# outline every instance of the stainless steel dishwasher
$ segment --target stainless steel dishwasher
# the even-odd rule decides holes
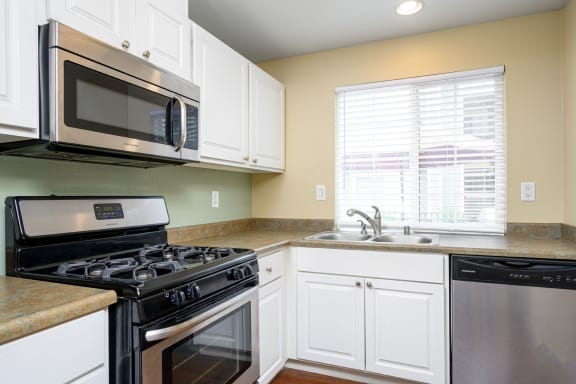
[[[576,383],[576,262],[537,259],[466,256],[452,255],[451,262],[451,355],[452,384],[571,384]]]

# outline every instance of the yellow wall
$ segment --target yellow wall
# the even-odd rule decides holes
[[[576,2],[573,0],[563,9],[563,73],[564,143],[564,223],[572,225],[576,225],[576,104]]]
[[[262,63],[262,67],[286,85],[286,172],[281,175],[258,175],[253,178],[253,217],[308,218],[330,219],[334,217],[334,89],[339,86],[457,71],[499,65],[506,65],[507,174],[508,179],[507,218],[509,222],[562,222],[562,160],[561,70],[562,12],[550,12],[541,14],[345,48]],[[537,200],[531,203],[521,202],[519,188],[521,181],[536,181]],[[314,200],[314,184],[326,184],[328,200],[320,202]]]

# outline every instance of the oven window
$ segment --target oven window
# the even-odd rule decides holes
[[[191,335],[163,352],[163,384],[226,384],[231,383],[252,365],[252,345],[250,302],[225,316],[203,329]]]
[[[97,132],[157,143],[168,144],[166,124],[166,108],[171,99],[162,95],[131,84],[91,69],[66,61],[64,65],[64,118],[66,126]]]

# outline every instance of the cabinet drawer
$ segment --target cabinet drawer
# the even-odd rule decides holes
[[[279,251],[271,254],[258,259],[259,267],[259,277],[261,286],[265,285],[274,280],[284,275],[284,251]]]

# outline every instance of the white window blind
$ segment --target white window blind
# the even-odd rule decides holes
[[[354,207],[372,215],[372,204],[381,209],[383,227],[396,228],[408,225],[415,229],[430,231],[472,232],[501,234],[505,232],[505,134],[504,123],[503,66],[485,69],[337,88],[336,93],[337,110],[336,123],[336,222],[339,227],[358,226],[358,217],[347,217],[346,210]]]

